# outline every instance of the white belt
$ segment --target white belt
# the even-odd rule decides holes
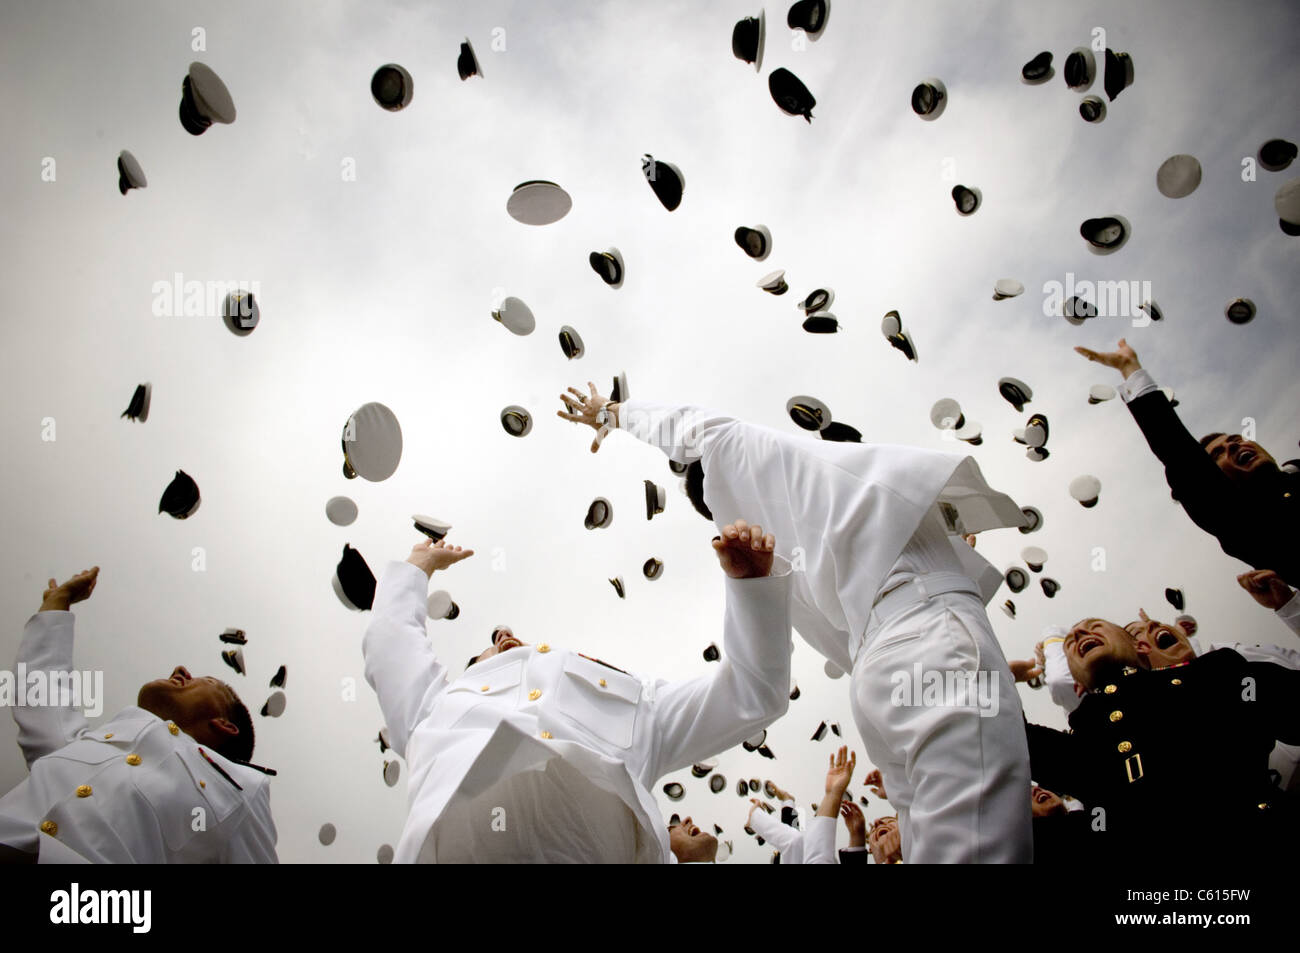
[[[980,597],[981,593],[975,583],[967,576],[957,573],[940,572],[917,577],[909,582],[899,586],[877,599],[870,614],[865,631],[852,640],[850,646],[850,660],[854,663],[865,642],[868,633],[873,632],[889,619],[906,609],[940,595],[957,592],[967,593]]]

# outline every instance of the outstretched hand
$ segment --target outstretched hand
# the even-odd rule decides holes
[[[775,540],[771,534],[763,535],[761,526],[751,526],[740,518],[724,527],[721,536],[713,538],[712,545],[726,576],[739,579],[764,577],[770,574],[774,559]]]
[[[1141,368],[1137,355],[1127,343],[1122,337],[1118,342],[1115,352],[1098,352],[1087,348],[1075,346],[1074,350],[1089,360],[1119,370],[1125,379]]]
[[[829,767],[826,778],[826,794],[836,793],[841,798],[847,789],[856,765],[856,753],[848,753],[847,746],[841,746],[835,754],[830,756]]]
[[[466,550],[458,546],[447,545],[445,540],[433,541],[426,538],[413,547],[407,561],[423,570],[428,577],[438,570],[444,570],[454,564],[473,555],[474,550]]]
[[[66,610],[73,604],[88,599],[93,592],[97,582],[99,567],[96,566],[89,570],[81,571],[60,585],[55,578],[50,578],[42,598],[41,611]]]
[[[1035,659],[1026,660],[1009,660],[1008,664],[1016,682],[1027,682],[1043,675],[1043,669]]]
[[[593,382],[587,382],[591,395],[584,395],[578,388],[568,387],[567,392],[559,395],[567,410],[557,411],[557,416],[569,421],[590,426],[598,433],[591,446],[591,453],[597,452],[604,438],[611,428],[609,424],[603,425],[597,422],[597,415],[610,401],[599,393]]]

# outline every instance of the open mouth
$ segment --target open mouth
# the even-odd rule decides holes
[[[1155,643],[1157,648],[1163,650],[1171,649],[1177,645],[1177,639],[1171,632],[1166,629],[1162,629],[1156,634]]]
[[[1256,452],[1251,448],[1243,446],[1236,452],[1235,463],[1239,466],[1246,466],[1253,462],[1257,457]]]
[[[1084,657],[1091,651],[1098,648],[1104,647],[1106,641],[1099,636],[1090,634],[1090,635],[1081,636],[1076,642],[1076,650],[1080,658]]]
[[[502,635],[494,642],[498,654],[513,648],[521,647],[523,643],[518,640],[512,635]]]

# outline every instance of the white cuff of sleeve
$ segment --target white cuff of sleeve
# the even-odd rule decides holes
[[[1144,368],[1140,368],[1123,381],[1117,389],[1122,399],[1126,404],[1137,398],[1158,389],[1157,385],[1148,371]]]

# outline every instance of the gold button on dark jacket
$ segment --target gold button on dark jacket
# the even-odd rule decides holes
[[[1104,692],[1107,694],[1114,694],[1118,690],[1116,685],[1112,684],[1105,685]]]
[[[1113,710],[1109,715],[1109,719],[1112,723],[1121,721],[1123,717],[1123,712],[1119,710]]]
[[[1117,747],[1118,751],[1122,754],[1128,754],[1132,749],[1132,743],[1126,740],[1119,743]]]

